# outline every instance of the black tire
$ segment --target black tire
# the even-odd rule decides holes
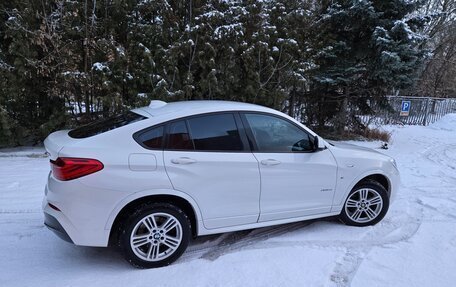
[[[389,209],[389,197],[387,192],[382,185],[375,181],[369,181],[365,182],[362,182],[354,187],[349,194],[346,199],[339,218],[344,224],[352,226],[358,226],[360,227],[374,225],[381,221],[384,217]],[[373,194],[377,193],[380,197],[382,201],[382,205],[377,207],[375,204],[370,205],[378,210],[375,217],[371,219],[367,219],[363,222],[356,221],[352,218],[357,211],[355,211],[359,208],[365,208],[359,211],[361,215],[365,214],[365,217],[369,217],[366,211],[370,206],[361,206],[361,201],[359,207],[351,207],[351,205],[347,205],[350,199],[356,198],[355,193],[359,193],[363,189],[374,190]],[[352,200],[350,203],[352,204]]]
[[[189,219],[185,213],[178,207],[168,203],[148,203],[138,206],[135,212],[126,219],[121,227],[119,239],[119,246],[124,257],[129,263],[138,268],[155,268],[169,265],[179,258],[187,248],[189,242],[191,231],[191,224]],[[158,222],[154,225],[158,226],[157,230],[150,230],[144,222],[145,218],[152,215],[154,213],[154,219],[159,221],[161,218],[166,219],[166,216],[176,219],[180,225],[176,224],[176,227],[171,228],[169,232],[178,233],[181,238],[180,242],[172,252],[167,255],[166,249],[169,248],[164,242],[163,237],[156,240],[154,236],[164,229],[163,223]],[[130,241],[133,231],[135,235],[148,238],[140,239],[142,246],[135,248],[130,245]],[[142,252],[146,253],[146,250],[157,250],[157,259],[148,258],[150,251],[146,255],[147,260],[140,256]],[[158,260],[159,252],[164,249],[165,250],[161,253],[168,257]],[[140,235],[135,234],[141,230],[142,231]],[[166,234],[157,236],[167,236],[167,232]]]

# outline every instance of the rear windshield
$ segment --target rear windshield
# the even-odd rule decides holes
[[[86,125],[81,126],[70,131],[69,136],[73,138],[85,138],[100,134],[123,126],[145,119],[147,118],[140,115],[130,111],[130,112],[95,121]]]

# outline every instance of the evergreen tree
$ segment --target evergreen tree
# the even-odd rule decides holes
[[[350,115],[342,112],[366,106],[365,97],[380,98],[394,90],[408,88],[416,82],[415,75],[424,57],[423,42],[425,38],[420,33],[425,17],[413,13],[419,6],[416,2],[405,0],[347,0],[325,1],[301,0],[272,0],[264,1],[242,0],[173,1],[125,0],[116,1],[102,0],[69,1],[63,0],[33,1],[29,0],[0,1],[0,146],[39,142],[52,131],[148,104],[153,98],[168,101],[203,99],[221,99],[256,103],[282,110],[309,124],[338,125],[341,130],[349,123]]]
[[[364,106],[366,97],[378,98],[386,95],[394,89],[406,88],[413,84],[417,76],[416,72],[419,68],[424,51],[418,47],[425,38],[418,32],[423,23],[410,14],[417,9],[419,2],[413,2],[406,0],[377,1],[363,0],[342,0],[333,2],[321,7],[323,12],[313,28],[317,32],[316,39],[316,67],[312,72],[314,83],[312,88],[320,113],[318,121],[322,124],[332,119],[339,130],[343,129],[349,122],[356,123],[353,117],[348,119],[349,111],[354,111],[357,107]]]

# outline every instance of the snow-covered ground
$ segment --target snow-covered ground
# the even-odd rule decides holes
[[[380,150],[396,158],[402,177],[402,188],[385,219],[375,226],[366,228],[347,227],[334,220],[319,220],[205,237],[195,240],[180,260],[168,267],[148,270],[138,270],[129,266],[114,249],[79,247],[62,241],[44,227],[40,208],[46,177],[49,169],[48,159],[39,156],[44,150],[3,150],[0,154],[0,286],[212,286],[455,286],[456,280],[456,115],[452,113],[429,127],[415,126],[389,126],[384,128],[392,132],[390,150]],[[360,145],[376,148],[380,147],[380,142],[353,142]]]

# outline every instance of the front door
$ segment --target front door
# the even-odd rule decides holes
[[[245,113],[243,116],[244,122],[249,127],[248,131],[255,144],[254,154],[259,163],[261,176],[260,221],[265,221],[290,218],[325,213],[330,211],[335,190],[337,166],[334,157],[328,149],[323,149],[316,151],[312,151],[311,136],[306,130],[287,119],[274,115],[255,113]]]

